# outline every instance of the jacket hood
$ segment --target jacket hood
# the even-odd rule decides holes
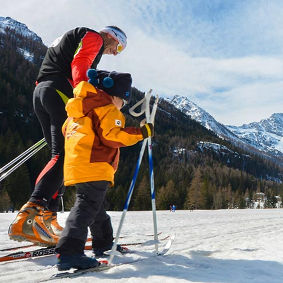
[[[112,97],[102,90],[95,87],[91,84],[85,81],[81,81],[73,91],[74,95],[74,98],[69,99],[67,103],[65,108],[67,112],[68,117],[80,118],[87,115],[91,111],[95,108],[100,107],[107,105],[112,104]]]

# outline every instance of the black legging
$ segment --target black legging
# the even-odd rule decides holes
[[[46,165],[37,178],[34,190],[29,201],[36,203],[45,207],[52,211],[57,211],[59,207],[59,198],[63,193],[64,189],[63,182],[64,145],[64,137],[62,133],[62,126],[67,117],[65,109],[65,105],[57,90],[59,90],[67,96],[72,98],[72,88],[68,81],[63,78],[54,77],[50,79],[39,83],[34,90],[33,99],[34,110],[40,123],[46,141],[51,151],[51,160]]]
[[[88,232],[88,226],[90,229],[93,237],[92,248],[102,248],[107,247],[107,249],[111,249],[113,240],[113,231],[110,217],[106,212],[103,205],[107,189],[109,185],[109,181],[95,181],[93,182],[79,183],[75,185],[77,189],[76,200],[67,219],[66,224],[56,248],[56,252],[63,254],[83,254]]]

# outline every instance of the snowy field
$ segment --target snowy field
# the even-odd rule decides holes
[[[142,241],[146,241],[147,245],[131,247],[137,252],[114,258],[114,263],[126,261],[140,257],[147,258],[138,262],[121,265],[99,273],[88,273],[76,278],[59,280],[54,282],[68,282],[137,283],[148,282],[152,283],[205,282],[260,282],[264,283],[283,282],[283,209],[273,209],[271,210],[229,210],[207,211],[176,211],[175,213],[167,211],[157,211],[158,231],[163,233],[159,234],[160,239],[175,232],[176,237],[167,256],[150,257],[150,252],[154,250],[154,246],[148,244],[153,237],[147,235],[153,233],[152,212],[128,212],[121,236],[120,243],[130,243]],[[57,271],[55,264],[57,258],[53,255],[45,257],[12,262],[0,263],[0,282],[38,282],[48,278]],[[8,227],[16,214],[3,212],[0,216],[1,223],[0,232],[0,249],[19,245],[19,243],[9,240],[7,233]],[[115,232],[119,223],[121,212],[110,212]],[[59,213],[59,221],[62,225],[69,213]],[[160,246],[166,243],[166,240],[160,241]],[[0,252],[1,256],[10,252]]]

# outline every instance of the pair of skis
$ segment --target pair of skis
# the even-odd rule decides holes
[[[57,273],[53,275],[46,280],[40,281],[42,282],[59,279],[70,278],[78,277],[84,274],[94,272],[99,272],[103,271],[108,270],[114,267],[118,267],[126,264],[130,264],[146,260],[153,257],[158,256],[162,256],[166,254],[169,250],[175,238],[175,234],[171,236],[166,237],[169,238],[166,244],[162,250],[158,253],[151,253],[150,256],[134,259],[130,259],[127,261],[121,263],[113,264],[106,260],[99,260],[100,264],[99,266],[92,268],[87,269],[70,271],[66,272]]]
[[[114,264],[110,264],[108,260],[102,259],[98,260],[100,264],[99,266],[92,268],[80,270],[76,270],[64,272],[59,272],[46,279],[40,282],[52,280],[77,277],[87,273],[104,271],[114,267],[118,267],[126,264],[130,264],[146,260],[153,257],[158,256],[162,256],[166,254],[169,250],[175,237],[174,235],[172,236],[167,236],[159,241],[167,240],[167,241],[163,249],[158,254],[153,252],[152,252],[145,257],[138,258],[134,259],[130,259],[123,262]],[[9,255],[5,257],[2,257],[0,261],[5,261],[25,259],[45,256],[49,256],[55,254],[55,247],[50,247],[48,248],[44,248],[32,251],[24,252],[20,252]],[[122,246],[126,248],[131,245],[147,245],[147,241],[145,242],[123,244]],[[126,250],[121,254],[128,253],[135,253],[135,250]],[[86,249],[91,249],[91,246],[86,246]]]
[[[40,248],[35,250],[23,251],[23,249],[26,249],[30,247],[35,247],[37,246],[33,244],[31,245],[21,246],[10,248],[0,250],[3,251],[8,251],[21,249],[21,251],[16,252],[0,257],[0,262],[14,261],[17,260],[32,258],[47,256],[54,255],[55,253],[55,247]],[[133,246],[144,245],[148,243],[146,242],[135,242],[131,243],[127,243],[120,245],[123,247],[127,248],[129,246]],[[91,250],[93,246],[89,245],[85,245],[85,250]],[[161,241],[166,240],[170,237],[168,236],[161,239]],[[91,241],[91,238],[89,238],[88,241]],[[159,236],[161,233],[160,231]]]

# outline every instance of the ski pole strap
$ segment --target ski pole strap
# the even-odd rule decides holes
[[[141,116],[144,112],[145,114],[146,109],[147,99],[149,102],[152,90],[151,88],[146,94],[144,98],[139,101],[129,109],[129,112],[132,116],[137,117]],[[141,105],[141,109],[140,112],[135,112],[134,110],[139,106]]]

